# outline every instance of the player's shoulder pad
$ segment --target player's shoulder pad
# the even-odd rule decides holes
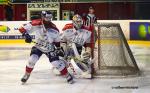
[[[67,29],[72,29],[73,28],[73,24],[71,23],[67,24],[66,24],[62,30],[63,31],[65,31]]]
[[[59,30],[54,23],[50,22],[50,27],[53,29],[57,30],[59,33]]]
[[[42,25],[42,19],[34,19],[36,20],[32,20],[31,23],[33,26]]]
[[[50,26],[56,28],[57,28],[55,24],[51,22],[50,21]]]

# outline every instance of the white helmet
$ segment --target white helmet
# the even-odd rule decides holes
[[[74,26],[78,29],[80,29],[82,27],[83,23],[82,17],[80,15],[76,14],[77,15],[74,15],[72,19],[73,23]]]
[[[52,13],[49,11],[42,11],[41,13],[41,17],[44,18],[45,21],[51,21],[53,17]]]

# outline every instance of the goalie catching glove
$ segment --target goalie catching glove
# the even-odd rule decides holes
[[[87,47],[85,50],[85,51],[82,52],[81,57],[82,59],[86,61],[90,59],[91,57],[91,48]]]
[[[84,52],[82,55],[82,57],[84,60],[88,60],[91,56],[92,55],[88,52]]]
[[[57,49],[55,51],[58,56],[64,57],[65,53],[64,55],[64,51],[62,47],[57,47]]]

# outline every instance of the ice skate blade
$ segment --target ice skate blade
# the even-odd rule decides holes
[[[69,81],[68,84],[74,84],[76,82],[73,80],[71,81]]]
[[[25,82],[21,82],[21,85],[25,85],[27,83]]]

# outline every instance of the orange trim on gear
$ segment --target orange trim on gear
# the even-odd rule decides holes
[[[67,29],[72,29],[73,28],[73,24],[71,23],[67,24],[66,24],[62,30],[63,31]]]

